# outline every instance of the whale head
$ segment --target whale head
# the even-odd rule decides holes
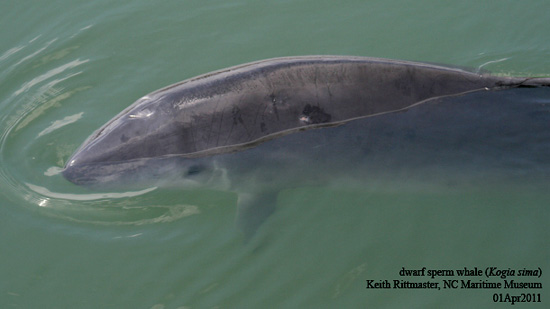
[[[185,139],[185,128],[176,119],[176,115],[172,112],[167,112],[162,104],[158,104],[161,100],[157,98],[144,97],[107,123],[88,138],[82,145],[68,160],[62,173],[65,178],[74,184],[92,187],[130,186],[155,184],[161,181],[166,184],[172,184],[187,188],[194,188],[206,185],[213,187],[221,187],[213,184],[215,176],[221,173],[219,168],[215,167],[214,161],[206,157],[186,156],[193,148]]]

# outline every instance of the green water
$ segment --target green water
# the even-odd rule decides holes
[[[458,189],[395,190],[387,187],[341,190],[326,188],[294,188],[279,195],[278,209],[247,245],[235,224],[236,195],[225,192],[182,192],[175,189],[148,189],[137,192],[94,193],[67,183],[58,173],[72,152],[96,129],[142,95],[185,78],[237,64],[272,57],[315,54],[372,56],[432,62],[487,69],[500,74],[543,76],[550,75],[550,6],[544,1],[279,1],[267,4],[256,1],[67,1],[5,1],[0,5],[0,265],[0,308],[401,308],[503,307],[508,303],[493,303],[493,293],[542,293],[542,303],[527,306],[548,307],[548,294],[550,193],[545,186],[493,186]],[[366,279],[412,279],[398,276],[401,268],[422,268],[455,269],[466,267],[542,268],[542,277],[522,281],[543,282],[543,290],[366,290]]]

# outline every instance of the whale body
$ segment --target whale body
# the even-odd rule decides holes
[[[235,191],[238,195],[238,219],[246,235],[251,235],[275,208],[278,191],[295,186],[314,184],[336,178],[362,179],[366,184],[369,180],[382,178],[406,182],[429,181],[485,181],[491,177],[543,179],[549,174],[550,130],[550,78],[504,77],[430,64],[376,58],[333,56],[307,56],[270,59],[237,66],[192,78],[156,91],[139,99],[91,135],[66,163],[63,176],[74,184],[95,187],[137,184],[169,179],[168,183],[188,189],[203,188]]]

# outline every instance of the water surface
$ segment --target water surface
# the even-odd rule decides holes
[[[233,193],[153,188],[121,192],[93,192],[70,184],[58,174],[70,155],[93,131],[144,94],[189,77],[241,63],[273,57],[315,54],[359,55],[432,62],[487,70],[506,75],[550,76],[549,8],[545,1],[482,3],[470,1],[455,2],[319,1],[284,1],[268,4],[251,1],[134,1],[130,2],[58,0],[45,3],[34,1],[6,1],[0,13],[0,112],[0,306],[4,308],[228,308],[277,307],[476,307],[505,306],[491,302],[494,291],[365,290],[366,279],[397,279],[400,268],[512,267],[549,269],[548,229],[550,196],[545,186],[494,185],[428,190],[386,188],[379,186],[359,188],[298,187],[285,190],[278,198],[279,207],[247,245],[234,223],[236,197]],[[545,303],[549,295],[545,288],[541,292]],[[548,285],[545,273],[538,281]]]

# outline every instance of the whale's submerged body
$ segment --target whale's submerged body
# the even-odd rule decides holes
[[[271,59],[229,68],[190,79],[154,92],[138,100],[90,136],[68,161],[62,175],[75,184],[104,187],[138,185],[159,181],[186,188],[205,188],[236,191],[239,195],[239,220],[246,234],[250,235],[273,210],[278,192],[283,189],[303,185],[330,183],[335,179],[348,179],[365,184],[375,179],[404,183],[474,183],[508,179],[536,183],[548,181],[550,177],[550,86],[550,79],[502,77],[481,74],[429,64],[360,57],[314,56]]]

